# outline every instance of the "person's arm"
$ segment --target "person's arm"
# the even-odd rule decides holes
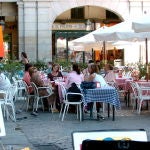
[[[91,74],[91,76],[90,74],[86,81],[93,81],[95,77],[95,74]]]

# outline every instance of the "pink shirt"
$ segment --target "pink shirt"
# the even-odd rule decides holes
[[[70,87],[73,82],[77,84],[81,84],[81,83],[84,79],[84,77],[82,73],[81,74],[77,74],[75,71],[71,71],[73,72],[68,73],[65,83],[67,89]]]
[[[30,83],[30,80],[31,78],[28,71],[27,70],[24,74],[23,79],[27,84],[29,87]]]

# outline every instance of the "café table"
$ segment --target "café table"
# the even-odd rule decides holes
[[[105,86],[107,87],[103,87],[92,89],[85,89],[87,90],[83,91],[84,99],[84,105],[87,105],[87,103],[94,102],[100,102],[107,103],[108,105],[108,119],[110,115],[110,104],[111,104],[113,109],[111,110],[113,111],[112,114],[113,115],[112,118],[113,122],[115,119],[115,108],[118,109],[120,109],[121,108],[120,103],[120,102],[117,90],[115,90],[117,89],[111,86]]]
[[[116,84],[118,85],[119,89],[124,91],[125,96],[126,106],[129,107],[130,95],[130,89],[129,82],[133,81],[132,80],[132,78],[130,77],[124,77],[126,76],[119,78],[119,77],[115,79]]]

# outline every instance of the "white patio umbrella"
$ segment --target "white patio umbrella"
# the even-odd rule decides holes
[[[148,65],[148,52],[147,43],[147,39],[150,38],[150,32],[144,32],[138,33],[134,32],[134,30],[132,28],[132,22],[130,21],[126,21],[124,22],[123,22],[108,28],[109,29],[105,29],[101,32],[95,33],[94,36],[97,41],[102,41],[100,40],[105,41],[103,40],[108,41],[115,41],[122,40],[131,41],[138,40],[142,41],[142,40],[144,41],[145,39],[146,47],[146,65]],[[148,70],[147,72],[147,78],[148,76]]]
[[[94,37],[93,34],[99,32],[100,32],[106,28],[108,27],[103,26],[105,27],[98,28],[98,29],[91,32],[81,37],[76,39],[69,42],[69,45],[84,45],[91,44],[89,45],[94,44],[96,43],[97,45],[97,42]]]
[[[102,31],[93,33],[94,37],[96,40],[97,41],[116,41],[127,40],[125,39],[129,40],[133,39],[134,30],[131,27],[131,22],[129,21],[127,22],[122,22],[113,26],[107,28]]]
[[[132,29],[136,32],[150,32],[150,16],[149,15],[145,15],[132,21]]]
[[[150,27],[150,16],[148,15],[143,15],[145,16],[136,19],[132,21],[132,29],[136,32],[140,34],[143,34],[145,38],[146,52],[146,68],[147,80],[148,78],[148,66],[147,68],[148,64],[148,45],[147,41],[149,37]]]

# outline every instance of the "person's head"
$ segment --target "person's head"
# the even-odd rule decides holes
[[[0,63],[2,61],[3,57],[0,57]]]
[[[96,64],[99,65],[100,65],[100,60],[96,60]]]
[[[78,75],[79,73],[80,75],[80,69],[78,65],[79,64],[74,63],[72,66],[73,71],[76,71]]]
[[[52,67],[53,63],[52,62],[48,62],[47,65],[48,67]]]
[[[27,54],[24,52],[22,52],[21,55],[22,57],[27,58]]]
[[[110,64],[106,64],[104,68],[106,70],[104,71],[113,70],[113,66]]]
[[[90,64],[92,65],[88,65],[88,70],[90,74],[97,73],[99,72],[98,66],[95,64]]]
[[[88,63],[89,64],[94,63],[94,61],[93,60],[89,60]]]
[[[53,64],[52,69],[52,71],[59,72],[60,70],[60,65],[58,64]]]
[[[33,67],[30,67],[28,71],[29,71],[29,75],[31,76],[38,71],[36,67],[32,66]]]
[[[32,64],[28,63],[26,64],[25,65],[25,71],[29,71],[29,68],[33,66]]]

